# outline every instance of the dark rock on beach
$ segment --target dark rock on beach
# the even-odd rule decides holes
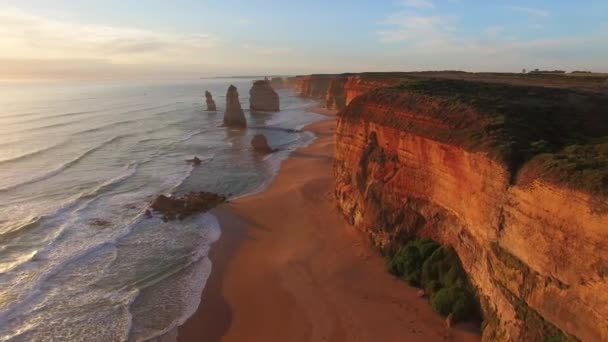
[[[150,206],[152,210],[161,214],[164,221],[168,221],[177,219],[182,220],[192,215],[205,212],[226,201],[226,196],[208,192],[191,192],[181,196],[173,196],[159,195]]]

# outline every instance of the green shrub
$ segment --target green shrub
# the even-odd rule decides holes
[[[431,296],[441,289],[442,287],[441,283],[437,280],[431,280],[424,285],[425,292],[430,296]]]
[[[431,298],[431,304],[434,310],[445,316],[453,313],[455,320],[465,320],[471,318],[471,316],[475,314],[476,306],[475,300],[469,291],[459,288],[450,287],[452,288],[443,288],[434,294]]]
[[[459,258],[456,253],[451,247],[443,246],[427,238],[410,240],[406,245],[400,248],[393,254],[388,256],[387,262],[389,271],[413,286],[422,287],[430,297],[433,308],[442,315],[453,314],[456,320],[467,320],[477,316],[479,307]]]
[[[389,272],[396,276],[400,277],[407,281],[412,286],[421,286],[421,272],[423,263],[435,250],[439,248],[439,244],[429,239],[416,239],[409,242],[403,247],[401,247],[398,251],[388,258],[388,264]]]
[[[463,269],[459,259],[457,255],[453,249],[448,247],[442,247],[435,250],[431,255],[423,264],[422,271],[422,282],[425,283],[435,280],[440,282],[442,287],[453,287],[464,288],[468,286],[467,281],[466,274]]]

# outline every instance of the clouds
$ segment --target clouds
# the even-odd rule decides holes
[[[458,6],[446,6],[447,10],[436,6],[414,5],[403,7],[408,2],[402,1],[397,8],[398,12],[387,14],[379,24],[380,28],[377,33],[380,42],[389,48],[396,49],[402,54],[403,63],[413,69],[454,69],[477,70],[521,70],[521,67],[574,68],[581,65],[591,68],[603,69],[601,60],[596,57],[608,39],[601,34],[561,36],[557,37],[533,35],[520,35],[527,29],[518,25],[511,25],[509,21],[494,24],[472,30],[469,20],[475,20],[480,18],[467,18],[468,12],[458,12]],[[549,17],[551,13],[543,9],[513,6],[503,7],[495,6],[494,10],[498,13],[505,8],[522,15],[524,23],[529,20],[536,21]],[[544,27],[537,23],[533,30]],[[589,52],[583,55],[583,51]]]
[[[386,43],[391,43],[408,41],[413,42],[424,40],[435,39],[445,37],[449,32],[453,30],[451,22],[452,20],[448,17],[434,15],[426,16],[408,13],[399,13],[388,15],[382,23],[387,29],[379,32],[380,40]]]
[[[434,3],[430,0],[402,0],[398,3],[403,6],[418,9],[431,9],[435,8],[435,7]]]
[[[40,16],[13,8],[0,8],[0,34],[3,38],[0,42],[0,58],[30,58],[34,56],[49,59],[98,59],[110,62],[123,62],[164,60],[173,59],[183,60],[196,55],[217,45],[217,38],[207,33],[182,34],[171,32],[153,31],[136,28],[93,25],[61,20]]]
[[[346,9],[340,4],[317,2],[274,2],[270,5],[260,0],[242,3],[238,8],[226,2],[192,2],[183,8],[168,2],[155,2],[144,8],[129,1],[115,2],[103,8],[107,18],[95,12],[102,6],[57,4],[26,7],[29,1],[13,2],[19,9],[0,6],[0,77],[20,71],[48,75],[87,74],[117,75],[124,78],[136,75],[175,75],[191,77],[238,74],[260,74],[397,70],[446,69],[517,71],[523,68],[571,68],[605,70],[605,57],[608,53],[608,27],[601,16],[603,4],[591,13],[573,10],[577,5],[553,6],[547,9],[506,5],[508,1],[482,3],[459,0],[390,0],[374,2],[355,2]]]
[[[505,8],[516,12],[522,13],[533,16],[540,17],[546,17],[550,16],[550,12],[547,10],[540,9],[527,7],[517,6],[505,6]]]

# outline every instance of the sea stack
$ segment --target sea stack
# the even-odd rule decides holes
[[[250,91],[250,109],[254,111],[279,111],[279,98],[277,93],[272,87],[267,79],[255,81]]]
[[[266,154],[271,153],[276,151],[277,150],[271,148],[268,143],[266,136],[262,134],[256,134],[251,141],[251,144],[254,150],[258,152]]]
[[[247,126],[246,117],[245,119],[244,113],[239,100],[239,95],[237,89],[234,85],[230,85],[227,92],[226,99],[226,107],[224,117],[224,125],[230,127],[239,127],[243,128]]]
[[[205,91],[205,95],[207,107],[207,111],[217,111],[215,102],[213,99],[212,95],[209,91]]]

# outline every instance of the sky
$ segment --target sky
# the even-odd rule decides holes
[[[237,75],[280,75],[374,71],[452,70],[518,72],[524,69],[547,69],[608,71],[608,0],[553,0],[549,1],[491,0],[308,0],[242,0],[103,0],[0,0],[0,78],[190,78]]]

